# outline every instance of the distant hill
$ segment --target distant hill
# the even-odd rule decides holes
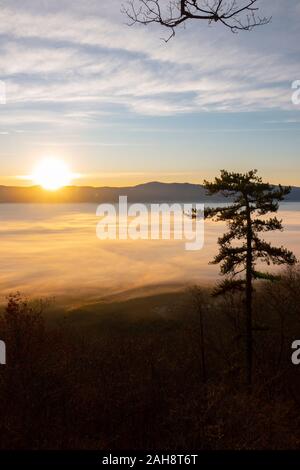
[[[98,204],[103,202],[112,203],[118,202],[119,196],[123,196],[128,195],[128,202],[143,202],[147,203],[154,202],[223,202],[227,200],[220,195],[211,197],[207,195],[205,190],[202,185],[191,184],[187,183],[172,183],[150,182],[131,187],[95,187],[69,186],[53,192],[45,190],[38,186],[24,187],[0,186],[0,203],[94,203]],[[286,201],[293,202],[300,202],[300,188],[294,187],[291,193],[286,199]]]

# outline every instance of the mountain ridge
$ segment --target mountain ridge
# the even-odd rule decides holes
[[[45,190],[39,186],[8,186],[0,185],[0,203],[106,203],[117,203],[120,196],[127,196],[130,203],[137,202],[151,203],[160,202],[210,202],[224,202],[229,200],[220,195],[209,196],[204,188],[202,184],[182,183],[165,183],[157,181],[151,181],[134,186],[116,187],[105,186],[101,187],[85,186],[68,186],[56,191],[49,191]],[[288,202],[300,202],[300,187],[292,187],[292,192],[284,199]]]

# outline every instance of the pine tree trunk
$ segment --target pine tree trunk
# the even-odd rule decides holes
[[[200,328],[201,354],[202,375],[202,379],[203,383],[206,383],[207,379],[206,369],[205,354],[204,332],[203,313],[203,311],[202,306],[199,306],[199,312]]]
[[[247,203],[247,248],[246,271],[246,352],[247,374],[247,384],[251,392],[252,381],[253,355],[252,321],[252,265],[253,261],[252,248],[252,233],[251,216],[249,203]]]

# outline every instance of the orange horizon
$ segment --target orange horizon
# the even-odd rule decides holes
[[[220,170],[207,172],[207,170],[201,174],[200,172],[188,173],[174,173],[170,172],[170,174],[151,172],[147,174],[135,173],[130,174],[126,173],[123,177],[121,173],[104,173],[100,176],[93,177],[92,175],[85,176],[83,175],[64,187],[123,187],[132,187],[153,182],[157,182],[169,184],[176,183],[202,184],[205,179],[211,180],[218,174]],[[260,171],[260,174],[264,180],[276,185],[281,184],[287,186],[300,187],[300,182],[299,178],[289,177],[287,175],[268,177],[267,172]],[[0,179],[0,186],[17,187],[37,187],[38,185],[28,179],[22,178],[15,176],[7,176]],[[240,171],[238,168],[236,171]]]

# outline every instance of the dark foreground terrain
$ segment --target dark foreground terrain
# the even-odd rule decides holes
[[[197,289],[92,305],[75,310],[51,313],[53,305],[38,301],[28,302],[18,295],[11,296],[1,318],[1,337],[7,344],[7,365],[0,368],[0,448],[5,449],[167,449],[173,450],[206,449],[261,449],[298,448],[300,444],[300,368],[291,364],[291,343],[300,337],[300,273],[296,270],[285,273],[281,281],[275,284],[257,285],[255,297],[255,360],[253,393],[245,385],[245,361],[243,301],[239,294],[213,299],[209,290]]]

